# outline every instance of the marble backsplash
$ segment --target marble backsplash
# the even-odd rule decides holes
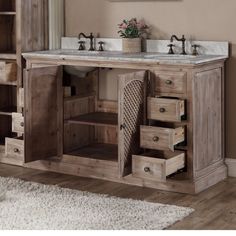
[[[192,54],[192,45],[196,44],[200,46],[198,49],[199,54],[204,55],[216,55],[229,56],[229,44],[228,42],[206,41],[186,41],[186,51],[188,54]],[[168,44],[170,44],[170,40],[146,40],[145,45],[144,43],[143,48],[145,52],[156,53],[168,53],[169,47],[168,49]],[[103,41],[105,43],[104,48],[107,51],[122,51],[122,39],[102,38],[96,38],[95,41],[96,48],[98,48],[98,43],[99,41]],[[64,37],[62,38],[61,47],[63,49],[78,49],[79,45],[78,44],[78,38],[72,37]],[[173,44],[175,45],[174,50],[177,55],[181,52],[182,46],[181,42],[178,42],[174,41]],[[90,43],[88,39],[87,39],[81,39],[86,42],[86,47],[88,50]]]

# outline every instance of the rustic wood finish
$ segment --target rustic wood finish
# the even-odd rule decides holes
[[[133,155],[132,164],[132,172],[134,177],[147,179],[161,181],[166,181],[166,177],[184,168],[185,166],[185,153],[179,152],[171,153],[173,152],[167,152],[161,153],[156,152],[158,153],[145,153],[142,155]]]
[[[185,104],[183,100],[161,98],[158,98],[148,97],[147,106],[147,118],[151,120],[169,121],[176,122],[181,121],[183,116],[185,115]]]
[[[164,128],[148,126],[141,126],[140,131],[141,129],[140,136],[140,146],[145,149],[162,150],[169,150],[174,151],[176,145],[185,141],[185,131],[184,127],[181,127],[173,129]]]
[[[47,67],[46,69],[38,68],[33,68],[27,71],[24,83],[25,87],[25,149],[26,147],[25,163],[43,159],[53,156],[61,156],[63,144],[62,140],[63,124],[63,115],[62,111],[63,107],[62,94],[63,94],[62,85],[62,67]]]

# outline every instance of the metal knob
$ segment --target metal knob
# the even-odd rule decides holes
[[[147,174],[148,173],[151,171],[149,167],[145,167],[144,170]]]
[[[14,152],[17,153],[21,152],[20,151],[18,148],[14,148]]]
[[[159,140],[159,137],[155,136],[154,138],[153,136],[153,141],[156,142],[160,141]]]
[[[160,110],[160,113],[162,113],[166,112],[166,109],[164,108],[160,108],[159,112]]]
[[[22,127],[24,127],[24,122],[21,122],[20,125]]]
[[[168,85],[171,85],[173,82],[171,80],[167,80],[164,82]]]

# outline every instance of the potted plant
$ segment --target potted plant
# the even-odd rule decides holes
[[[141,41],[142,37],[148,34],[148,30],[149,28],[145,23],[143,20],[137,21],[137,19],[135,18],[130,19],[132,20],[123,20],[123,21],[120,25],[119,23],[119,28],[120,30],[118,32],[121,38],[122,36],[123,40],[123,52],[128,53],[137,53],[141,52]]]

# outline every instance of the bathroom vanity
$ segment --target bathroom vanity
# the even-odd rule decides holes
[[[42,170],[94,178],[170,191],[194,194],[202,191],[228,177],[224,159],[224,64],[227,57],[214,55],[190,56],[171,56],[155,53],[123,54],[119,52],[79,52],[75,50],[57,50],[49,51],[26,53],[22,55],[26,60],[26,69],[24,73],[24,88],[20,100],[23,108],[22,112],[12,114],[13,120],[13,131],[18,134],[16,138],[6,138],[6,144],[5,153],[0,154],[0,162]],[[126,69],[131,70],[118,76],[118,101],[99,100],[99,81],[101,77],[101,70],[108,68]],[[80,66],[97,68],[82,78],[66,73],[62,66]],[[72,87],[75,91],[67,93],[67,89]]]

